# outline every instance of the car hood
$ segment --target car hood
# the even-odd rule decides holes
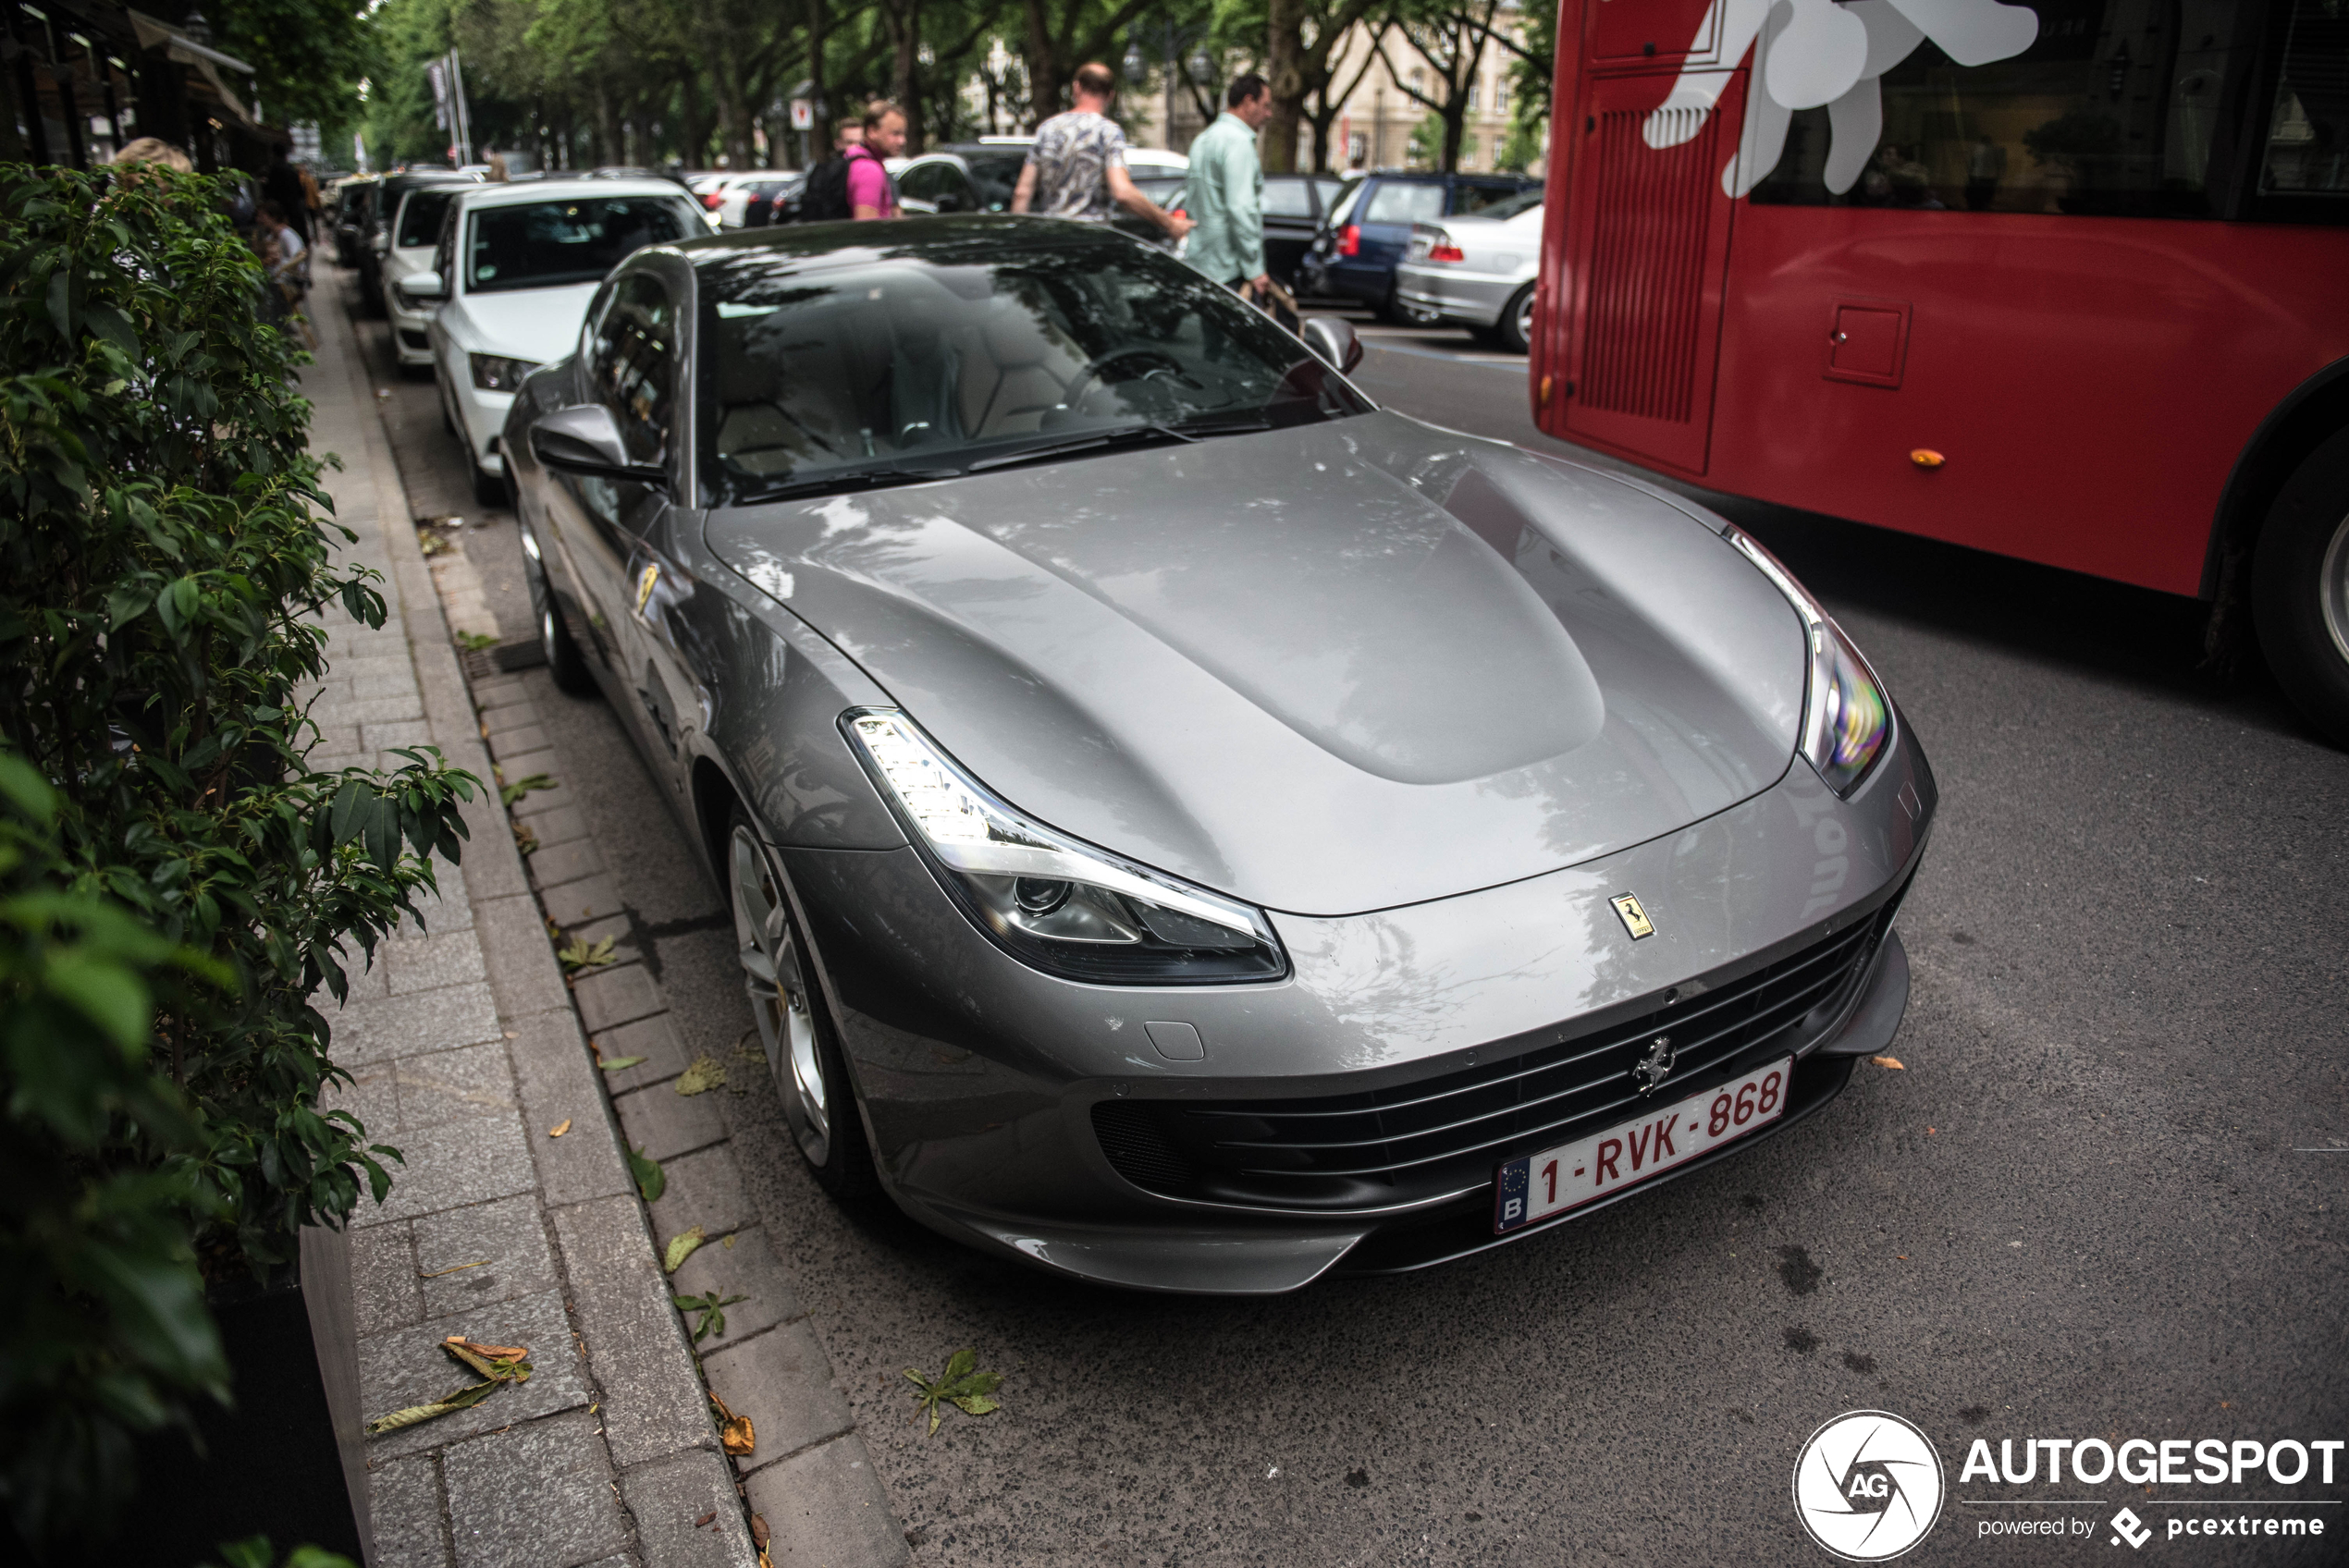
[[[1723,810],[1775,782],[1791,760],[1803,686],[1803,636],[1786,599],[1699,518],[1650,492],[1591,471],[1382,412],[1294,430],[1234,436],[865,494],[710,512],[705,540],[720,558],[830,639],[969,770],[1016,806],[1074,836],[1277,912],[1338,915],[1407,904],[1543,874],[1637,843]]]
[[[471,350],[542,363],[560,359],[577,348],[585,312],[599,286],[596,281],[553,288],[461,295],[455,325],[444,312],[443,321]]]

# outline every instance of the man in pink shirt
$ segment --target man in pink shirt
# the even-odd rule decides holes
[[[847,195],[854,220],[895,218],[899,211],[893,186],[885,168],[884,159],[896,155],[904,144],[906,130],[905,117],[894,104],[876,100],[865,112],[863,145],[848,149]]]

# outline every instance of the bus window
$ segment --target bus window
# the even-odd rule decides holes
[[[2331,197],[2333,205],[2349,206],[2349,9],[2335,0],[2298,0],[2294,6],[2261,175],[2261,194],[2288,197]],[[2349,213],[2329,214],[2337,222]]]
[[[1880,77],[1881,127],[1873,150],[1849,149],[1834,159],[1829,108],[1795,111],[1777,165],[1751,191],[1754,202],[2165,217],[2213,216],[2211,159],[2232,72],[2247,67],[2249,51],[2237,48],[2237,0],[2036,0],[2037,35],[2022,54],[1970,67],[1959,66],[1928,38]],[[2329,0],[2298,0],[2304,11],[2319,13]]]

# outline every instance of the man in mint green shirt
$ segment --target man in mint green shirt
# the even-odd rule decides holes
[[[1261,299],[1271,283],[1264,264],[1261,211],[1262,177],[1257,149],[1258,133],[1273,113],[1269,86],[1262,77],[1249,72],[1236,79],[1226,92],[1227,109],[1191,143],[1185,204],[1193,225],[1184,259],[1218,283]]]

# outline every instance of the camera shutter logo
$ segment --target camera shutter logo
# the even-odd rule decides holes
[[[1925,1435],[1909,1421],[1888,1413],[1864,1410],[1847,1413],[1823,1425],[1804,1445],[1795,1465],[1792,1492],[1799,1518],[1814,1541],[1835,1557],[1862,1563],[1887,1561],[1906,1552],[1928,1533],[1938,1517],[1945,1497],[1945,1476],[1937,1453]]]

